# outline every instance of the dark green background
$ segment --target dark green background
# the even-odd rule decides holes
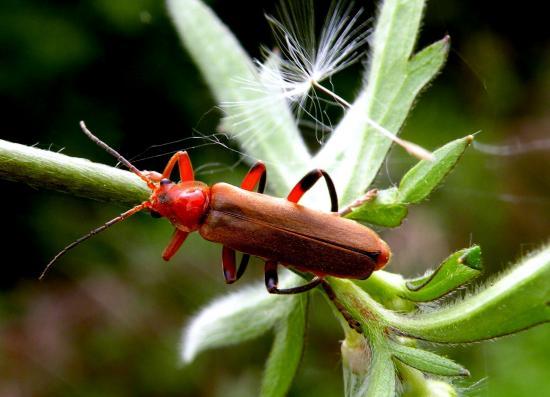
[[[219,265],[220,248],[193,235],[170,263],[164,263],[159,256],[171,233],[169,224],[140,215],[84,244],[57,264],[56,268],[42,284],[34,277],[60,247],[125,209],[0,181],[4,232],[0,245],[3,255],[0,298],[0,396],[256,396],[261,370],[270,346],[269,336],[240,346],[203,354],[192,366],[182,367],[178,360],[179,333],[186,319],[212,298],[239,289],[246,283],[261,279],[260,266],[253,266],[239,285],[225,287]],[[181,47],[161,2],[150,0],[27,1],[3,0],[0,4],[0,138],[113,164],[113,160],[80,134],[77,122],[82,119],[100,136],[130,159],[148,149],[140,158],[161,155],[135,164],[142,169],[161,169],[173,150],[188,149],[196,166],[207,166],[197,175],[208,183],[222,180],[237,184],[246,170],[244,166],[233,168],[240,155],[202,139],[191,139],[157,148],[150,147],[191,136],[215,132],[219,115],[212,98],[194,66]],[[550,45],[545,12],[537,1],[526,1],[505,7],[499,2],[441,0],[429,2],[419,45],[425,45],[449,33],[453,46],[446,68],[416,105],[402,136],[432,149],[452,139],[481,130],[477,141],[488,144],[511,145],[550,139]],[[445,184],[424,204],[412,208],[409,219],[400,229],[381,232],[395,252],[389,270],[415,275],[436,264],[451,251],[476,242],[482,246],[487,269],[494,274],[548,239],[550,206],[549,151],[536,149],[512,156],[493,156],[471,149]],[[485,385],[473,389],[470,394],[484,396],[521,396],[550,394],[548,325],[494,342],[442,350],[469,368],[475,381],[486,377]],[[291,396],[337,396],[342,394],[339,341],[343,336],[324,301],[317,296],[312,301],[307,347]],[[273,2],[217,1],[209,2],[253,56],[259,56],[259,44],[273,45],[262,12],[273,11]],[[414,160],[395,148],[375,184],[380,188],[396,181]],[[335,80],[337,92],[352,100],[361,72],[357,66]],[[303,131],[313,150],[317,148],[314,133]],[[376,4],[365,1],[368,16],[373,14]]]

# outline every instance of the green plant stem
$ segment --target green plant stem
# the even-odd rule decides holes
[[[418,338],[440,343],[459,343],[474,342],[510,334],[550,321],[550,288],[548,281],[550,274],[550,246],[546,246],[522,259],[516,266],[480,290],[439,309],[409,317],[392,315],[382,314],[389,325],[408,335]]]
[[[45,188],[71,194],[77,196],[103,201],[119,202],[128,205],[133,205],[148,199],[150,192],[145,183],[133,173],[80,158],[71,157],[66,155],[10,142],[0,139],[0,178],[11,181],[24,183],[35,188]]]
[[[392,273],[382,270],[375,272],[367,279],[355,281],[356,286],[357,285],[367,292],[370,296],[389,309],[401,312],[408,312],[412,311],[417,307],[411,302],[401,297],[405,296],[406,290],[405,281],[401,275]]]

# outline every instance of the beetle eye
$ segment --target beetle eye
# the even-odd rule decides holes
[[[160,185],[166,185],[171,183],[171,181],[169,179],[165,178],[164,178],[160,181]]]
[[[160,213],[153,210],[152,211],[151,209],[150,214],[153,218],[160,218],[163,216]]]

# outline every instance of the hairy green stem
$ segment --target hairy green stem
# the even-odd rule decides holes
[[[430,311],[411,316],[384,315],[389,325],[408,335],[421,339],[442,343],[463,343],[480,341],[514,333],[536,325],[550,321],[550,288],[548,281],[550,274],[550,246],[546,246],[522,259],[519,264],[497,279],[488,283],[485,287],[437,310]]]
[[[62,154],[10,142],[0,139],[0,178],[11,181],[24,183],[36,188],[45,188],[71,194],[77,196],[104,201],[109,201],[132,205],[147,199],[151,192],[142,180],[133,173],[105,165],[92,162],[86,159],[72,157]]]

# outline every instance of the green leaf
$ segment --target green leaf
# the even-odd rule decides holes
[[[392,354],[397,359],[406,364],[423,372],[429,373],[442,376],[469,376],[469,371],[460,365],[451,360],[433,353],[424,350],[406,346],[396,343],[391,343]]]
[[[379,352],[375,349],[373,352],[372,364],[369,373],[367,394],[355,394],[354,397],[364,396],[369,397],[394,397],[396,392],[396,375],[395,367],[392,361],[390,353],[384,350]]]
[[[366,202],[354,209],[346,217],[352,219],[386,227],[398,227],[407,215],[409,204],[417,203],[424,199],[437,187],[456,164],[472,140],[473,136],[468,136],[449,143],[434,152],[434,159],[430,161],[422,160],[405,174],[401,181],[399,188],[394,187],[379,191],[374,199]]]
[[[370,67],[366,80],[367,84],[350,109],[345,115],[325,145],[314,158],[315,164],[326,169],[335,179],[342,204],[346,204],[357,198],[369,187],[377,173],[391,145],[391,141],[382,135],[367,122],[369,119],[394,132],[398,132],[407,116],[417,95],[426,84],[433,79],[444,63],[449,49],[449,41],[448,37],[428,47],[411,57],[418,32],[425,0],[385,0],[375,26],[373,45],[370,57]]]
[[[446,59],[450,46],[450,36],[445,36],[444,38],[426,47],[413,56],[408,63],[407,74],[405,81],[401,88],[400,92],[394,100],[401,100],[400,97],[413,98],[437,75]]]
[[[454,167],[466,149],[473,140],[473,136],[470,135],[463,138],[452,141],[434,152],[434,159],[431,161],[423,160],[406,173],[402,179],[399,186],[399,201],[402,203],[418,203],[427,197],[441,182],[444,178]]]
[[[367,279],[353,282],[386,307],[398,311],[412,311],[416,306],[411,302],[425,302],[437,299],[478,277],[482,273],[481,254],[480,246],[473,246],[469,248],[457,251],[445,260],[436,270],[415,279],[406,280],[400,275],[380,270],[374,273]]]
[[[407,206],[398,201],[398,192],[396,187],[384,190],[380,190],[374,199],[365,203],[358,207],[353,209],[346,217],[348,218],[386,227],[395,227],[399,226],[407,215],[408,211]]]
[[[395,393],[396,383],[395,368],[391,358],[391,354],[385,349],[384,342],[375,338],[373,347],[371,347],[365,338],[357,334],[352,334],[344,340],[341,347],[343,363],[343,369],[345,392],[345,397],[383,396],[394,397]],[[379,346],[377,342],[383,343]]]
[[[305,337],[306,319],[308,300],[309,294],[299,294],[294,297],[296,301],[292,303],[292,309],[286,318],[282,320],[276,325],[275,338],[271,352],[267,362],[263,377],[260,396],[265,397],[272,397],[285,396],[297,371],[302,355]]]
[[[267,332],[277,324],[286,319],[296,305],[302,306],[299,296],[282,296],[270,294],[266,291],[264,284],[244,288],[214,301],[190,321],[183,334],[181,355],[184,362],[190,362],[201,352],[209,349],[237,344],[254,338]],[[287,273],[281,280],[282,284],[293,284],[301,282],[301,278],[294,274]]]
[[[298,179],[309,170],[310,155],[296,125],[295,119],[288,105],[284,99],[272,93],[251,89],[247,84],[258,82],[259,76],[252,61],[229,30],[201,0],[168,0],[168,8],[184,45],[200,70],[216,99],[222,106],[226,114],[224,126],[232,137],[237,140],[248,155],[254,158],[263,160],[269,165],[270,187],[275,193],[283,195],[290,189],[293,182]]]
[[[400,296],[416,302],[425,302],[437,299],[480,276],[482,272],[481,257],[481,250],[479,246],[474,246],[456,252],[449,257],[434,271],[424,276],[406,282],[406,288]]]
[[[456,397],[459,396],[455,388],[448,383],[438,379],[435,379],[425,376],[424,373],[414,368],[403,363],[399,360],[395,359],[396,367],[398,371],[401,384],[401,392],[400,397]]]
[[[550,251],[549,245],[525,258],[508,272],[475,293],[439,309],[409,317],[401,316],[385,316],[386,321],[393,327],[405,334],[429,341],[444,343],[457,343],[478,341],[497,337],[520,331],[538,324],[550,321]]]

